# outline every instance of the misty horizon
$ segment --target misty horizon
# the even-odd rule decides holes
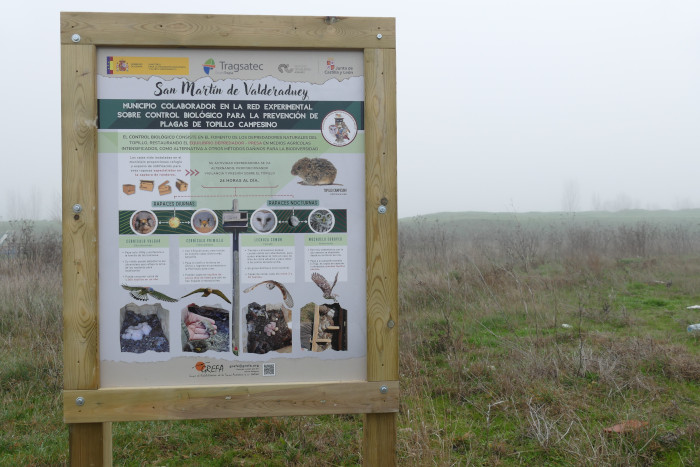
[[[334,15],[397,18],[398,200],[391,200],[401,218],[444,211],[539,212],[639,209],[691,209],[700,207],[694,175],[699,172],[700,137],[696,128],[700,118],[700,62],[698,58],[700,3],[684,0],[661,3],[648,1],[631,3],[622,1],[561,3],[554,0],[537,0],[523,4],[504,2],[433,3],[430,13],[402,2],[380,3],[362,0],[337,7]],[[44,9],[27,2],[17,6],[38,26],[27,40],[17,43],[16,37],[26,37],[20,22],[10,22],[2,33],[8,45],[6,63],[25,63],[27,57],[41,57],[43,71],[27,73],[19,80],[3,75],[9,111],[1,115],[6,134],[3,166],[6,175],[0,218],[8,219],[24,211],[27,217],[50,218],[60,213],[61,157],[59,11],[121,11],[153,13],[151,5],[125,0],[116,7],[80,0],[43,3]],[[327,4],[312,0],[302,6],[274,0],[263,5],[237,4],[235,13],[316,16],[329,10]],[[158,7],[159,12],[231,14],[229,3],[214,1],[203,7],[178,0]],[[460,18],[460,28],[445,28],[445,16]]]

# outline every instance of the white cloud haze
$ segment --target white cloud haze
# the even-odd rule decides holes
[[[102,11],[335,16],[396,16],[399,160],[399,213],[401,217],[440,211],[553,211],[565,209],[674,208],[700,207],[695,178],[700,171],[700,2],[691,1],[575,1],[537,0],[524,2],[484,1],[414,3],[361,1],[332,4],[318,1],[294,2],[272,0],[256,3],[213,1],[202,4],[182,1],[148,2],[124,0],[119,2],[57,1],[15,3],[12,16],[20,20],[7,21],[2,33],[4,60],[2,79],[5,106],[1,114],[4,178],[0,218],[6,220],[19,210],[44,217],[55,215],[61,180],[59,11]]]

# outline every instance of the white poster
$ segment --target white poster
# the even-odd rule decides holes
[[[366,336],[364,99],[363,52],[350,51],[284,51],[99,49],[97,82],[99,113],[98,131],[100,351],[101,387],[364,380],[366,375]]]

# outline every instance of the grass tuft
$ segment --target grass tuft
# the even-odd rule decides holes
[[[539,219],[536,215],[500,217],[465,222],[442,216],[439,222],[418,218],[400,228],[400,366],[401,394],[397,444],[399,465],[697,465],[700,453],[700,337],[686,332],[687,325],[700,322],[700,311],[687,308],[700,302],[700,233],[694,224],[656,222],[636,217],[626,223],[602,216],[594,219]],[[67,430],[62,421],[61,294],[60,237],[26,222],[16,224],[11,249],[0,250],[0,465],[64,465],[67,461]],[[338,416],[116,423],[112,427],[115,465],[361,465],[362,416]],[[648,423],[629,433],[610,434],[604,429],[632,419]]]

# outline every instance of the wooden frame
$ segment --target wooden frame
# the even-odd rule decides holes
[[[61,13],[62,95],[64,351],[64,419],[70,426],[71,465],[111,465],[111,421],[354,413],[365,413],[363,459],[366,465],[395,465],[396,417],[399,407],[398,362],[398,259],[396,200],[396,122],[395,23],[393,18],[360,18],[98,13]],[[276,384],[100,389],[98,344],[97,145],[96,49],[101,46],[311,49],[352,49],[364,51],[365,79],[367,314],[367,381],[317,384]],[[379,213],[379,206],[386,207],[386,213]]]

